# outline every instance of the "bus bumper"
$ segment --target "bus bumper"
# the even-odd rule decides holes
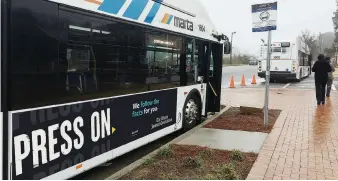
[[[297,79],[296,74],[297,73],[285,72],[279,72],[271,71],[270,74],[270,79],[279,80],[286,80],[284,79],[291,80],[295,80]],[[258,72],[258,76],[261,78],[265,78],[266,74],[265,70],[264,72]]]

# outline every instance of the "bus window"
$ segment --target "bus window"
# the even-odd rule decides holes
[[[194,59],[195,59],[193,51],[194,51],[194,40],[192,39],[186,39],[186,72],[188,77],[187,78],[188,85],[194,84],[195,80],[194,79]]]
[[[180,85],[180,59],[182,42],[182,38],[180,37],[157,31],[147,31],[147,59],[150,60],[148,67],[151,69],[148,71],[152,73],[148,75],[147,81],[149,79],[148,83],[149,90],[156,90],[168,88],[176,87]]]
[[[58,27],[58,4],[52,4],[46,1],[22,1],[18,0],[14,1],[11,1],[11,17],[12,15],[10,26],[10,69],[11,67],[9,78],[11,83],[10,86],[9,110],[13,110],[27,108],[34,106],[42,105],[41,102],[49,102],[46,104],[51,104],[53,103],[48,101],[53,98],[58,99],[66,86],[61,86],[66,81],[62,81],[58,71],[66,67],[59,66],[58,51],[58,42],[57,38],[59,34]]]
[[[199,40],[192,39],[188,39],[187,44],[187,71],[186,69],[188,76],[188,85],[193,85],[198,83],[197,78],[198,80],[198,76],[203,76],[201,73],[202,64],[203,58],[203,51],[201,51],[201,48],[203,48],[203,42]]]
[[[273,47],[272,50],[272,52],[278,53],[282,52],[281,47]]]
[[[213,52],[211,52],[211,55],[209,69],[209,77],[213,77],[214,75],[214,63],[213,56]]]

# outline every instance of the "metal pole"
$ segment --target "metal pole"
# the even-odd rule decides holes
[[[336,50],[335,55],[336,61],[334,65],[337,66],[338,66],[338,47],[336,47]]]
[[[322,53],[322,35],[320,31],[319,36],[320,50],[319,54],[320,53]]]
[[[230,56],[230,64],[232,64],[232,56],[233,42],[233,34],[234,34],[232,31],[231,36],[231,43]]]
[[[266,81],[265,86],[266,84],[265,96],[264,113],[264,126],[267,127],[268,125],[268,113],[269,95],[269,91],[270,73],[270,61],[271,55],[270,57],[271,45],[271,32],[269,29],[268,34],[268,40],[267,53],[267,57],[266,74]]]

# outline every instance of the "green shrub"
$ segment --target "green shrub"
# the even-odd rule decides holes
[[[233,164],[225,164],[218,168],[217,172],[220,178],[218,179],[225,180],[237,180],[239,178],[235,170],[235,166],[234,168]]]
[[[199,157],[189,157],[191,156],[183,158],[183,166],[185,167],[194,168],[201,167],[201,166],[203,162],[203,160]]]
[[[154,158],[149,158],[145,160],[144,163],[146,165],[150,165],[154,163]]]
[[[233,150],[231,153],[231,158],[233,161],[237,161],[242,162],[244,160],[244,156],[242,152],[238,150]]]
[[[206,148],[202,150],[199,154],[200,157],[205,158],[210,158],[213,154],[214,151],[213,150],[209,148]]]
[[[168,147],[166,148],[161,149],[157,152],[157,156],[160,157],[171,157],[173,155],[173,151],[169,148]]]
[[[219,180],[220,179],[220,175],[216,173],[212,174],[208,174],[202,179],[205,180]]]
[[[160,175],[160,179],[163,180],[177,180],[177,177],[173,174],[171,173],[165,174],[164,173]]]

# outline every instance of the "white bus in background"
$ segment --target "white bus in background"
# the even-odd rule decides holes
[[[273,41],[271,47],[271,62],[270,69],[271,73],[270,78],[272,80],[295,80],[299,81],[306,77],[308,77],[311,73],[311,59],[310,50],[308,46],[299,38],[295,41]],[[258,64],[258,76],[265,79],[266,69],[266,56],[267,44],[264,45],[262,45],[261,51],[261,58]]]

